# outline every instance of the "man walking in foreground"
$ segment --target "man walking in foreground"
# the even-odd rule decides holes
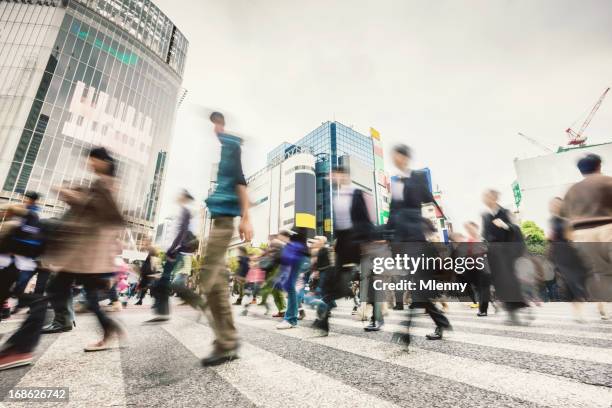
[[[241,162],[241,138],[225,133],[225,118],[220,112],[214,112],[209,116],[221,145],[221,156],[218,169],[216,189],[206,201],[212,220],[212,226],[201,270],[200,286],[207,300],[212,317],[211,325],[215,333],[214,349],[210,355],[202,360],[202,366],[211,366],[220,364],[237,358],[238,340],[237,332],[235,327],[229,298],[227,280],[225,269],[225,255],[233,233],[235,217],[240,216],[239,232],[242,240],[251,241],[253,233],[248,213],[249,205],[246,185]]]

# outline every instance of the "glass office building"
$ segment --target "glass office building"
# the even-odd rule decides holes
[[[130,227],[131,238],[137,241],[152,232],[158,208],[168,150],[177,106],[188,43],[176,26],[150,0],[80,0],[12,1],[0,0],[0,203],[20,199],[23,192],[33,190],[42,194],[45,216],[57,216],[66,209],[52,187],[63,185],[87,185],[92,177],[86,168],[86,153],[93,145],[103,145],[112,151],[118,161],[119,202]]]
[[[268,154],[268,163],[272,162],[296,145],[309,148],[316,158],[315,168],[316,178],[316,230],[318,235],[333,237],[333,218],[332,198],[336,190],[334,184],[330,183],[332,170],[341,164],[350,167],[352,180],[355,185],[376,196],[377,190],[375,176],[375,156],[373,139],[338,122],[327,121],[293,144],[285,142],[274,149]]]

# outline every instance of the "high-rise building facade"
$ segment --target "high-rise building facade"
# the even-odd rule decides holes
[[[266,243],[270,236],[274,236],[284,229],[291,229],[295,227],[305,228],[309,236],[314,236],[316,228],[315,191],[316,182],[315,175],[315,158],[308,149],[295,146],[282,156],[248,178],[248,187],[251,204],[250,215],[254,231],[254,244]]]
[[[384,223],[388,214],[388,194],[386,194],[387,179],[384,173],[382,146],[379,133],[372,129],[369,137],[336,121],[332,122],[328,121],[323,123],[318,127],[295,143],[284,142],[268,154],[268,163],[276,160],[288,151],[296,146],[308,148],[315,157],[316,191],[316,231],[318,235],[333,236],[333,225],[334,219],[332,199],[336,192],[336,186],[331,182],[331,171],[339,166],[349,167],[351,180],[354,186],[363,190],[371,195],[376,205],[378,223]]]
[[[0,0],[0,203],[19,199],[26,190],[41,192],[45,216],[60,215],[65,209],[53,187],[63,185],[85,185],[91,181],[91,175],[86,168],[86,153],[93,145],[102,145],[110,149],[118,160],[119,200],[121,208],[129,224],[133,239],[138,240],[153,231],[163,180],[169,144],[179,97],[188,42],[175,25],[150,0],[80,0],[12,1]]]

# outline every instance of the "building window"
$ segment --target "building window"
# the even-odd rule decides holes
[[[284,208],[290,207],[290,206],[294,205],[294,201],[289,201],[291,202],[288,202],[284,204]]]
[[[301,166],[296,166],[287,170],[286,170],[284,174],[287,175],[295,171],[300,170],[307,170],[314,171],[314,168],[310,166],[299,165]]]
[[[262,203],[267,201],[268,199],[267,195],[266,197],[261,198],[257,200],[253,203],[252,202],[252,206],[256,206]]]
[[[290,218],[292,219],[289,219],[283,222],[283,224],[284,226],[290,224],[294,223],[294,218]]]

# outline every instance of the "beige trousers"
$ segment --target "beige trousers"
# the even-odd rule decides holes
[[[221,351],[234,349],[237,345],[238,337],[233,319],[228,290],[228,277],[226,271],[225,256],[234,231],[234,219],[230,217],[220,217],[214,219],[207,245],[202,266],[200,272],[200,288],[207,300],[209,312],[208,317],[216,338],[216,350]]]
[[[574,230],[572,236],[574,244],[579,251],[590,268],[586,284],[589,295],[589,300],[594,301],[608,302],[612,301],[612,223],[597,227]]]

